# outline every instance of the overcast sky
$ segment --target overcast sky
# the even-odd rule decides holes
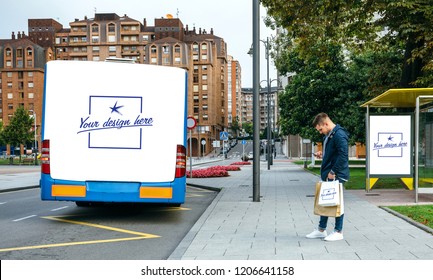
[[[154,19],[164,17],[169,14],[179,18],[183,22],[184,26],[188,25],[190,30],[194,27],[204,29],[209,32],[212,27],[215,35],[224,39],[227,43],[228,53],[241,63],[242,71],[242,87],[252,87],[252,59],[247,53],[252,43],[252,0],[131,0],[73,0],[68,2],[55,0],[15,0],[1,6],[2,14],[0,18],[0,39],[10,39],[12,32],[24,31],[28,35],[27,19],[32,18],[53,18],[67,28],[75,18],[84,19],[84,16],[93,17],[95,13],[115,13],[119,15],[126,14],[130,17],[141,22],[146,18],[148,25],[154,26]],[[263,18],[266,14],[266,10],[261,7],[260,14],[261,20],[260,37],[263,41],[276,33],[268,28],[263,24]],[[266,80],[266,61],[264,51],[264,44],[260,44],[261,51],[260,62],[261,74],[260,80]],[[276,79],[276,71],[271,60],[270,80]],[[266,82],[261,84],[266,87]]]

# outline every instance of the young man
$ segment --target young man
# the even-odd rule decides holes
[[[312,123],[319,133],[324,135],[322,150],[316,153],[315,156],[322,159],[321,170],[321,181],[332,180],[338,180],[342,183],[346,182],[349,178],[348,153],[348,131],[338,124],[334,124],[333,122],[326,113],[319,113],[314,119]],[[308,238],[324,238],[325,241],[332,241],[343,240],[343,232],[342,234],[344,214],[335,218],[335,227],[333,233],[327,235],[326,229],[328,220],[328,216],[320,216],[320,219],[318,229],[305,236]]]

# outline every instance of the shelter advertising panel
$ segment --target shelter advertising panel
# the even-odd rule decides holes
[[[371,115],[369,119],[370,128],[369,135],[369,151],[368,156],[369,172],[370,176],[374,176],[378,177],[385,176],[408,177],[412,176],[413,169],[412,164],[412,115]]]

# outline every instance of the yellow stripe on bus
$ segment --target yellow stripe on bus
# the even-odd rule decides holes
[[[52,196],[56,196],[73,197],[85,197],[86,195],[86,187],[84,186],[80,186],[62,185],[53,185],[52,188]]]
[[[156,198],[171,199],[173,196],[173,192],[172,188],[152,187],[142,187],[144,186],[140,187],[140,198]]]

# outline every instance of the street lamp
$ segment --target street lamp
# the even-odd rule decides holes
[[[256,155],[260,155],[260,127],[259,116],[258,114],[260,110],[259,103],[259,64],[260,60],[259,56],[259,52],[260,22],[260,0],[253,0],[252,5],[253,5],[252,9],[253,45],[254,52],[252,53],[253,57],[253,125],[253,152],[256,156],[253,157],[253,202],[260,202],[260,158]]]
[[[271,92],[270,85],[271,82],[269,76],[269,48],[270,50],[269,41],[269,36],[268,38],[267,36],[266,41],[262,40],[258,40],[263,43],[264,43],[266,50],[265,55],[267,62],[267,80],[266,78],[267,84],[267,143],[266,147],[267,151],[267,169],[270,170],[271,160],[272,162],[271,147],[271,141],[270,120],[270,96]],[[249,50],[248,54],[255,54],[254,50],[254,46]]]

